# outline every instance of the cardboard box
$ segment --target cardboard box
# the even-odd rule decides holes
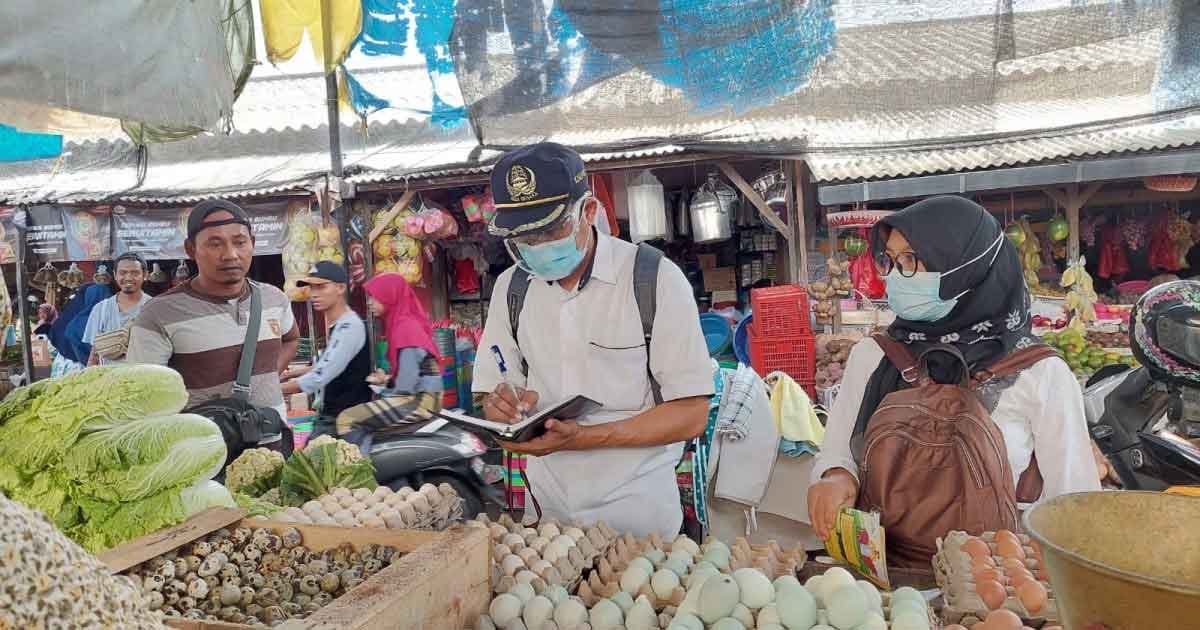
[[[268,528],[279,532],[287,528],[297,528],[301,533],[306,547],[320,552],[347,542],[356,548],[371,544],[395,546],[403,555],[401,559],[306,618],[289,620],[281,627],[288,630],[319,629],[380,630],[386,628],[437,630],[469,627],[486,611],[491,598],[489,578],[491,546],[487,529],[458,527],[442,532],[355,527],[351,528],[306,525],[245,518],[245,510],[225,508],[209,508],[180,524],[123,544],[98,556],[113,572],[119,573],[224,527]],[[179,630],[252,630],[250,625],[169,618],[166,625]]]
[[[707,269],[703,271],[704,288],[705,292],[736,290],[736,269],[733,267],[722,267],[718,268]]]
[[[706,270],[717,268],[717,254],[698,254],[697,258],[701,269]]]

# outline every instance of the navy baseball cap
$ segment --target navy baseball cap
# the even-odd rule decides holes
[[[253,235],[253,229],[248,216],[244,209],[232,202],[222,199],[212,199],[201,202],[194,207],[189,215],[187,223],[187,241],[193,241],[198,233],[206,228],[234,224],[244,225]],[[208,221],[208,216],[218,212],[229,212],[233,218],[229,219]]]
[[[344,284],[348,282],[348,277],[346,271],[343,266],[328,260],[324,260],[316,263],[310,270],[307,276],[297,281],[297,286],[302,287],[313,285],[325,284],[331,282]]]
[[[555,143],[546,142],[526,146],[507,153],[496,164],[491,175],[491,185],[496,213],[489,226],[489,231],[495,236],[510,237],[540,232],[556,224],[573,202],[590,193],[585,166],[580,155],[568,147]]]

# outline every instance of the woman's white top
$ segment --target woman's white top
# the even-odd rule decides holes
[[[1003,435],[1015,483],[1028,467],[1035,452],[1044,482],[1042,500],[1068,493],[1099,490],[1100,486],[1085,415],[1081,389],[1076,377],[1061,358],[1053,357],[1040,361],[1019,374],[1015,382],[1001,393],[995,411],[990,415]],[[883,351],[873,339],[867,338],[854,345],[849,356],[840,390],[828,417],[825,438],[814,464],[811,482],[815,483],[830,469],[843,467],[858,479],[858,469],[852,454],[850,442],[869,380],[884,357]]]

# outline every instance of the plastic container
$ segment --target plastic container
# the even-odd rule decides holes
[[[755,321],[755,334],[762,337],[793,336],[811,334],[810,311],[807,290],[796,285],[783,285],[774,287],[755,289],[750,293]]]
[[[1196,524],[1200,519],[1200,501],[1193,497],[1148,492],[1108,491],[1064,495],[1038,504],[1024,515],[1024,529],[1039,544],[1056,597],[1062,626],[1068,629],[1141,630],[1196,627],[1200,616],[1200,541],[1196,534]]]
[[[732,341],[732,332],[729,321],[725,317],[715,313],[704,313],[699,316],[701,328],[706,341],[708,351],[711,357],[719,356],[728,350]]]
[[[739,363],[750,365],[751,362],[749,350],[749,342],[750,330],[753,320],[753,314],[748,314],[738,323],[734,330],[733,339],[733,348],[734,354]]]
[[[776,371],[784,372],[806,389],[810,398],[815,399],[816,394],[815,385],[815,338],[812,334],[789,336],[761,337],[757,335],[757,325],[749,337],[751,366],[762,377]]]
[[[664,189],[658,179],[648,170],[643,170],[627,183],[627,205],[630,222],[630,235],[633,242],[638,242],[663,238],[667,236],[667,222]]]

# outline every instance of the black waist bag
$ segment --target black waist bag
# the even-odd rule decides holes
[[[226,466],[245,450],[257,447],[264,438],[277,435],[282,439],[263,446],[280,452],[287,456],[293,451],[292,431],[274,408],[254,405],[249,402],[251,380],[262,314],[261,291],[251,283],[250,311],[247,331],[231,396],[207,401],[186,409],[186,413],[193,413],[208,418],[220,428],[227,448]]]

